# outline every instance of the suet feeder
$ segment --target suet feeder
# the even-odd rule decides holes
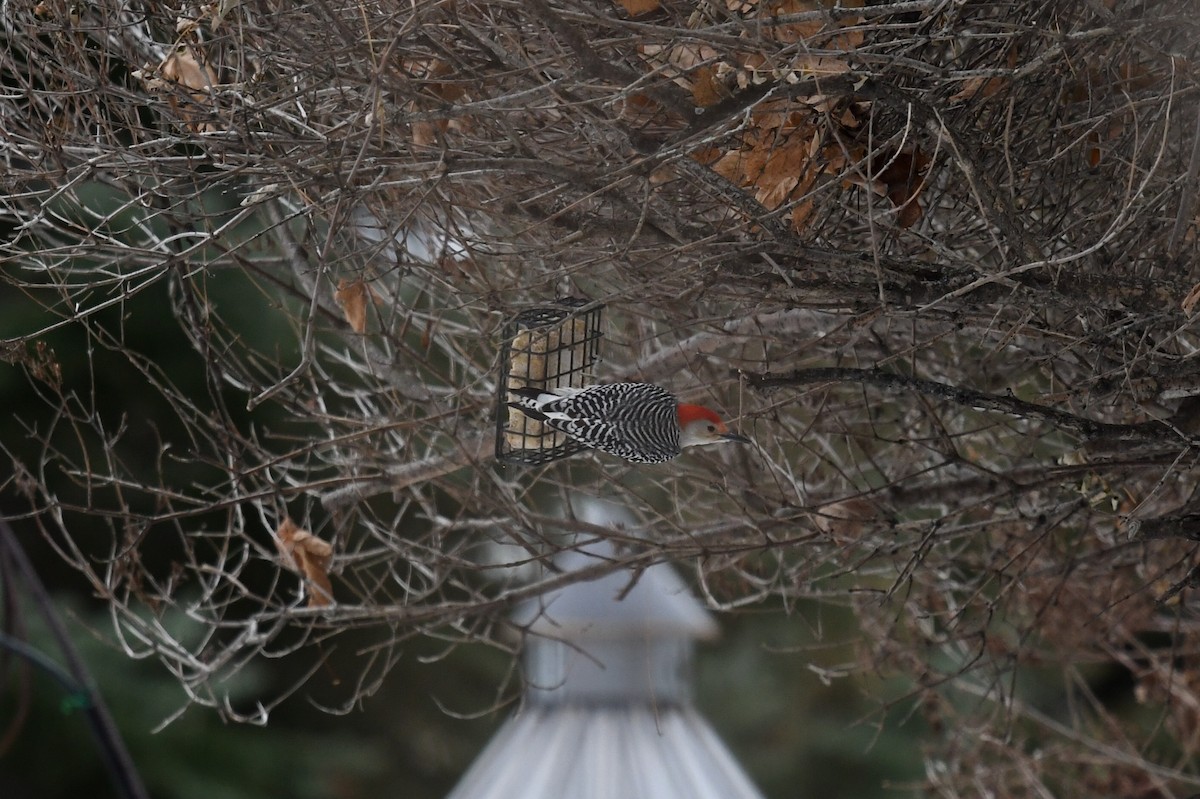
[[[502,379],[498,382],[496,437],[496,457],[503,462],[530,465],[539,465],[566,457],[584,449],[583,445],[510,407],[508,403],[514,400],[509,390],[526,387],[541,389],[584,386],[598,357],[603,304],[577,298],[558,300],[554,305],[529,309],[512,318],[506,328],[501,360]]]

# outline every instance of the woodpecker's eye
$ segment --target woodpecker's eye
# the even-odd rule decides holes
[[[712,433],[716,432],[716,428],[714,425],[710,424],[707,427],[708,432]]]

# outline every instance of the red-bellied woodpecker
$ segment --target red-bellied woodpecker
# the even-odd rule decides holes
[[[655,384],[623,382],[579,388],[562,387],[549,389],[519,388],[509,390],[518,399],[509,406],[585,445],[637,463],[656,463],[676,458],[684,447],[731,441],[749,443],[749,439],[729,432],[727,426],[715,412],[701,406],[682,403],[671,393]]]

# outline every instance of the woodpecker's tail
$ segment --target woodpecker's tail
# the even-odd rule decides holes
[[[508,389],[510,395],[516,397],[516,401],[506,403],[508,407],[520,411],[531,419],[541,422],[547,421],[548,417],[540,411],[540,406],[558,397],[545,391],[529,387],[521,387]]]
[[[509,393],[517,398],[516,402],[509,404],[524,410],[541,411],[544,407],[556,401],[579,394],[583,389],[571,387],[556,387],[542,389],[527,387],[508,388]]]
[[[545,396],[548,400],[551,396],[545,389],[540,389],[525,387],[508,388],[510,394],[519,398],[516,404],[524,406],[527,403],[531,405],[537,405],[540,397]]]
[[[546,421],[547,417],[537,409],[537,397],[542,393],[535,390],[524,389],[510,389],[510,394],[517,396],[517,401],[507,402],[507,406],[511,409],[520,411],[529,418],[541,422]]]
[[[545,414],[533,408],[515,402],[511,402],[506,404],[509,408],[520,412],[527,417],[535,421],[544,422],[548,421],[549,417]]]

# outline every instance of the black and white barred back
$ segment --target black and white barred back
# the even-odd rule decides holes
[[[657,463],[673,459],[681,453],[677,397],[655,384],[625,382],[592,386],[584,389],[564,388],[541,390],[529,388],[512,389],[511,393],[518,398],[510,406],[592,448],[638,463]]]

